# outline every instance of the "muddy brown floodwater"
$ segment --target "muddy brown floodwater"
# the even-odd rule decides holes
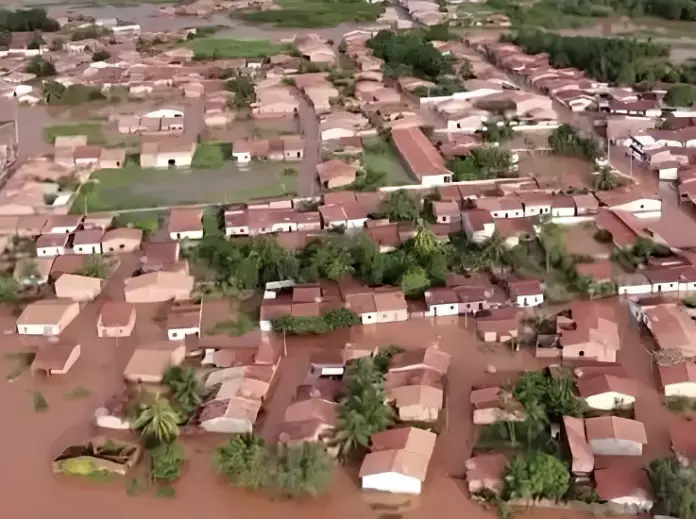
[[[224,440],[224,436],[204,435],[183,438],[188,458],[185,473],[176,486],[176,497],[169,499],[149,495],[127,496],[124,480],[102,483],[53,476],[50,469],[51,458],[72,442],[80,441],[95,433],[91,424],[94,409],[123,387],[121,373],[136,344],[165,337],[159,308],[148,305],[139,306],[134,336],[120,341],[96,338],[94,322],[104,299],[123,300],[122,280],[136,267],[138,258],[125,256],[102,295],[85,309],[65,332],[65,338],[80,342],[83,354],[68,375],[40,381],[26,373],[14,382],[1,381],[0,403],[3,419],[0,453],[4,469],[0,478],[0,517],[15,519],[37,519],[48,515],[76,519],[111,519],[157,517],[176,519],[242,517],[252,519],[319,519],[329,516],[334,519],[383,518],[391,516],[371,506],[366,495],[359,491],[355,468],[337,468],[330,493],[318,499],[295,502],[280,501],[231,488],[214,475],[210,463],[212,447]],[[441,347],[453,356],[448,378],[446,427],[440,435],[422,496],[410,500],[411,509],[402,516],[417,519],[493,519],[494,515],[468,500],[461,478],[466,460],[470,455],[474,439],[469,394],[473,385],[498,383],[522,370],[532,370],[541,367],[529,352],[514,353],[505,347],[482,345],[471,331],[472,321],[457,317],[370,326],[339,335],[288,342],[288,355],[282,361],[260,433],[266,438],[272,438],[288,402],[307,370],[310,353],[318,349],[341,348],[347,341],[366,346],[399,344],[407,348],[423,347],[438,340]],[[625,304],[616,300],[602,304],[614,305],[621,316],[622,348],[619,359],[641,387],[636,410],[637,418],[646,422],[649,444],[644,460],[668,452],[667,423],[676,418],[666,413],[655,390],[654,375],[647,350],[653,346],[629,321]],[[536,510],[517,516],[532,519],[576,519],[581,514],[563,510]],[[26,348],[26,340],[12,333],[3,336],[4,353]],[[49,410],[41,414],[33,411],[30,391],[39,389],[49,403]],[[90,397],[71,401],[64,394],[79,386],[89,389]],[[7,312],[0,320],[4,329],[11,329],[11,317]],[[497,375],[487,375],[486,366],[495,365]],[[9,373],[12,367],[7,360],[0,367]]]

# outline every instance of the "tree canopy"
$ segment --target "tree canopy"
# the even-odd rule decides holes
[[[696,103],[696,86],[685,84],[683,85],[675,85],[668,90],[664,98],[664,102],[669,105],[676,107],[690,107]],[[690,2],[695,6],[696,6],[696,2]]]
[[[414,222],[418,220],[420,216],[420,210],[416,201],[406,190],[401,189],[392,192],[381,204],[377,214],[382,218],[387,218],[391,221],[409,221]]]
[[[0,9],[0,31],[15,32],[32,32],[36,31],[43,32],[55,32],[61,29],[57,21],[48,17],[45,9],[34,8],[36,9],[19,9],[14,11],[5,9]]]
[[[573,382],[571,376],[547,377],[543,372],[524,372],[518,380],[512,393],[526,409],[532,406],[539,405],[542,409],[544,414],[555,419],[563,416],[581,416],[584,409],[584,403],[573,394]]]
[[[685,467],[676,459],[672,457],[654,459],[645,467],[652,485],[653,493],[656,499],[656,509],[653,513],[657,513],[684,519],[696,519],[696,471],[690,467]]]
[[[426,39],[422,35],[413,32],[407,33],[399,33],[391,31],[381,31],[367,42],[367,46],[374,51],[374,55],[385,61],[385,74],[395,77],[412,75],[426,79],[435,79],[442,74],[451,72],[451,61],[444,56]]]
[[[548,498],[557,501],[563,497],[569,488],[570,476],[568,469],[564,463],[556,457],[542,452],[534,451],[523,456],[516,457],[509,462],[505,472],[506,491],[510,499]]]
[[[47,61],[40,56],[36,56],[30,60],[25,69],[27,73],[33,74],[40,78],[49,77],[57,75],[57,72],[54,65],[49,61]]]
[[[594,161],[601,156],[599,145],[595,139],[583,137],[576,128],[568,124],[563,124],[552,131],[548,138],[548,142],[554,153],[567,156],[576,156],[584,158],[589,161]]]
[[[480,180],[497,178],[509,176],[513,166],[512,154],[508,151],[494,146],[484,146],[472,149],[470,154],[462,158],[458,157],[451,159],[446,166],[453,172],[455,181]]]
[[[217,471],[225,476],[232,485],[252,489],[257,489],[265,487],[271,478],[269,469],[270,459],[269,453],[262,439],[254,434],[232,434],[227,442],[215,448],[213,454],[213,466]]]
[[[154,444],[165,444],[174,440],[179,434],[179,429],[178,424],[180,420],[180,416],[174,410],[166,399],[158,396],[155,402],[141,410],[136,419],[132,425],[133,429],[139,430],[147,442]]]

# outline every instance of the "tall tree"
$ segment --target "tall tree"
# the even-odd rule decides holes
[[[186,419],[193,414],[202,401],[203,387],[192,366],[170,366],[164,373],[162,382],[168,387],[170,397],[173,402],[174,407],[182,419]]]
[[[252,434],[235,434],[230,436],[227,442],[215,448],[213,454],[213,465],[218,472],[225,475],[229,482],[233,485],[251,489],[257,489],[265,487],[269,481],[271,468],[269,454],[265,444],[261,438]]]
[[[510,461],[506,469],[505,480],[511,499],[547,498],[558,501],[564,496],[569,487],[570,475],[567,467],[559,458],[542,452],[532,452],[524,456],[517,457]]]
[[[175,412],[167,400],[158,395],[154,402],[149,406],[141,410],[137,418],[132,424],[133,429],[140,431],[146,441],[162,444],[168,443],[174,440],[180,433],[178,425],[181,417]]]
[[[326,492],[330,488],[333,465],[332,461],[323,444],[315,442],[310,443],[306,442],[296,446],[285,446],[280,448],[277,457],[273,472],[273,485],[276,492],[283,497],[294,498],[304,495],[316,497]]]
[[[391,221],[404,221],[417,222],[420,216],[420,211],[416,202],[409,194],[406,190],[401,189],[391,193],[381,204],[378,213],[380,217],[389,219]]]

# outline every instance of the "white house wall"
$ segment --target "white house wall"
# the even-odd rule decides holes
[[[629,440],[611,438],[607,439],[598,439],[590,440],[589,443],[593,454],[598,455],[613,455],[634,456],[638,456],[642,455],[642,444]]]
[[[630,395],[621,394],[617,392],[610,391],[602,394],[589,396],[585,400],[588,406],[593,409],[608,410],[619,409],[632,406],[635,402],[635,397]]]
[[[681,396],[685,397],[696,398],[696,383],[692,382],[683,382],[681,383],[669,384],[665,386],[664,391],[665,396]]]
[[[413,494],[420,494],[422,485],[421,481],[415,478],[392,472],[376,474],[363,477],[361,484],[363,489],[375,490],[394,493]]]

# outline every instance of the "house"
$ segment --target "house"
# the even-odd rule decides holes
[[[123,373],[125,379],[130,382],[157,384],[161,382],[164,372],[171,366],[178,366],[184,361],[186,353],[186,348],[183,342],[174,343],[166,342],[154,344],[144,347],[139,347],[135,349]]]
[[[436,223],[441,223],[448,224],[457,221],[461,218],[461,213],[459,205],[456,201],[432,201],[431,203],[433,215],[434,215]]]
[[[81,224],[84,216],[78,215],[56,215],[48,218],[46,224],[42,230],[42,233],[47,234],[67,234],[75,232]]]
[[[490,387],[471,391],[470,402],[473,409],[473,423],[476,425],[487,425],[500,422],[518,422],[526,420],[526,414],[521,404],[508,392],[499,387]]]
[[[659,373],[664,395],[668,397],[683,397],[696,398],[696,364],[689,362],[682,362],[682,363],[665,366],[658,366]]]
[[[599,201],[600,205],[616,211],[625,211],[631,213],[638,218],[656,218],[661,216],[662,202],[661,198],[657,195],[651,196],[637,190],[623,189],[608,191],[597,191],[595,195]]]
[[[407,128],[394,128],[391,133],[392,141],[406,168],[419,183],[424,186],[435,186],[452,182],[452,173],[446,168],[444,159],[423,133],[419,127],[409,127]]]
[[[408,309],[404,294],[400,290],[394,289],[374,289],[376,290],[354,293],[345,295],[346,307],[350,309],[357,314],[363,325],[393,322],[399,322],[408,320]]]
[[[278,232],[282,233],[300,231],[321,230],[320,214],[314,211],[300,212],[294,209],[281,207],[252,206],[244,209],[233,209],[225,212],[225,232],[227,236],[253,236]]]
[[[364,459],[359,472],[362,489],[404,494],[420,494],[422,485],[425,480],[429,462],[433,452],[437,435],[431,432],[413,427],[401,427],[374,434],[371,438],[371,451]]]
[[[183,239],[194,240],[199,240],[203,238],[203,226],[202,222],[203,210],[194,208],[174,208],[169,211],[169,217],[166,224],[166,230],[172,240],[179,240]]]
[[[613,504],[623,506],[628,513],[649,512],[656,501],[653,495],[651,483],[643,467],[620,464],[616,464],[594,471],[596,493],[601,500]]]
[[[526,279],[510,278],[505,281],[505,285],[508,291],[511,300],[520,307],[531,307],[541,305],[544,301],[544,290],[541,281],[532,279]]]
[[[45,299],[36,301],[27,305],[17,319],[17,329],[19,334],[26,335],[56,336],[61,334],[80,312],[80,307],[78,303],[70,300],[52,299]]]
[[[507,342],[518,337],[519,329],[519,312],[517,308],[513,307],[505,307],[507,308],[492,309],[484,313],[477,314],[476,319],[476,329],[478,337],[485,342]]]
[[[201,411],[199,417],[200,427],[209,432],[214,432],[230,434],[251,433],[261,408],[262,403],[260,399],[248,398],[237,396],[233,397],[216,399],[207,402],[201,406]]]
[[[102,254],[102,240],[105,232],[101,229],[89,229],[87,230],[80,230],[75,232],[73,238],[73,252],[76,254]]]
[[[193,305],[181,307],[173,306],[170,310],[167,320],[167,333],[170,341],[181,340],[190,335],[199,336],[201,331],[200,326],[201,320],[201,316],[203,305]]]
[[[476,199],[476,208],[489,211],[493,218],[501,218],[505,219],[512,218],[522,218],[524,215],[524,209],[521,200],[515,196],[504,196],[500,197],[482,197]]]
[[[468,239],[476,243],[484,243],[492,237],[496,230],[496,226],[492,214],[488,210],[482,209],[472,209],[461,212],[462,222],[462,227]]]
[[[41,234],[36,241],[36,249],[38,257],[52,257],[64,255],[69,248],[69,243],[71,236],[68,234]]]
[[[143,239],[143,230],[135,228],[119,228],[106,231],[101,241],[102,253],[123,252],[131,252],[139,250]]]
[[[564,359],[591,359],[600,362],[616,362],[616,355],[620,347],[620,339],[618,331],[618,320],[613,307],[596,302],[588,301],[573,301],[569,310],[566,314],[558,314],[556,331]]]
[[[417,374],[418,370],[425,369],[431,370],[437,373],[442,377],[446,375],[449,367],[450,357],[447,353],[441,350],[436,343],[426,348],[412,349],[394,355],[391,359],[389,364],[388,373],[392,373],[409,372],[413,374]]]
[[[98,296],[103,287],[104,281],[100,278],[64,273],[55,281],[54,287],[57,297],[61,298],[70,299],[74,301],[84,302],[92,300]]]
[[[504,454],[498,453],[476,455],[465,462],[467,482],[470,496],[487,490],[498,494],[503,488],[504,476],[509,460]]]
[[[686,358],[696,357],[696,324],[683,309],[675,304],[660,304],[643,309],[642,321],[650,331],[659,350],[675,351]]]
[[[196,142],[186,137],[183,136],[179,137],[171,137],[162,139],[155,141],[149,141],[143,142],[141,146],[140,163],[142,167],[149,168],[190,167],[196,148]]]
[[[193,289],[194,281],[193,277],[183,273],[175,272],[158,271],[140,275],[141,276],[132,277],[125,280],[125,301],[135,303],[160,302],[172,299],[177,300],[185,300],[189,298],[190,293]]]
[[[585,420],[586,433],[591,448],[594,455],[619,456],[642,456],[643,445],[648,444],[644,424],[638,421],[616,416],[600,416],[602,417],[589,418]]]
[[[459,297],[457,293],[454,289],[447,287],[434,287],[424,292],[424,298],[427,309],[426,316],[431,317],[451,315],[457,315],[460,313],[459,302]]]
[[[179,261],[181,246],[178,241],[168,239],[161,241],[148,241],[143,248],[143,253],[140,261],[142,272],[146,273],[162,271],[188,273],[188,261]]]
[[[59,342],[57,343],[44,345],[38,348],[31,366],[32,373],[42,373],[47,376],[56,374],[63,375],[68,372],[80,356],[81,350],[80,345],[68,342]]]
[[[349,185],[353,183],[356,178],[357,168],[339,160],[332,159],[328,161],[317,164],[317,172],[321,185],[328,189],[332,189]]]
[[[136,320],[136,309],[134,304],[122,301],[106,301],[100,311],[97,321],[97,332],[99,337],[119,338],[120,337],[129,337],[133,330]]]
[[[599,374],[595,376],[581,376],[577,381],[577,385],[580,396],[584,399],[589,408],[608,411],[612,410],[632,407],[635,403],[637,393],[637,389],[633,380],[623,377],[607,374]]]
[[[565,443],[565,447],[568,451],[571,462],[571,471],[574,476],[587,477],[591,475],[594,469],[595,463],[595,458],[587,439],[584,422],[582,418],[578,418],[567,416],[563,416],[562,420]]]
[[[385,378],[386,399],[396,407],[400,421],[428,422],[436,422],[443,407],[444,392],[442,381],[442,376],[433,370],[427,369],[421,369],[412,371],[392,372],[387,374]]]

